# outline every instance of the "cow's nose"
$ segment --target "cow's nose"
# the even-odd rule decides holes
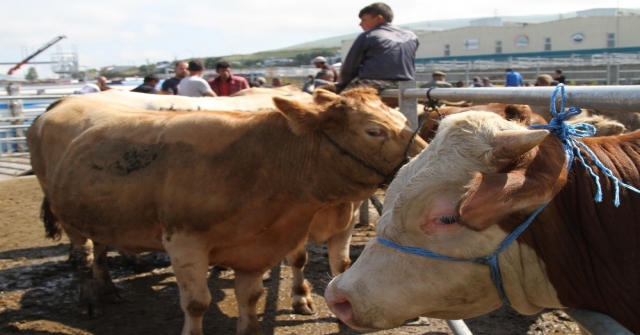
[[[348,298],[344,295],[337,292],[329,287],[325,291],[325,300],[330,310],[335,314],[337,318],[348,324],[352,321],[354,312],[351,304]]]

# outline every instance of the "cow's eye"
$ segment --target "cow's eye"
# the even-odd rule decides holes
[[[366,132],[369,136],[380,137],[385,137],[386,135],[386,134],[385,130],[379,129],[370,129],[366,130]]]
[[[456,215],[447,215],[443,216],[439,216],[435,219],[439,222],[443,224],[448,225],[454,224],[457,222],[458,218]]]

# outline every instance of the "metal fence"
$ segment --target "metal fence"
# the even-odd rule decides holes
[[[46,107],[24,108],[24,101],[37,101],[50,102],[65,95],[21,95],[19,96],[0,96],[0,104],[7,103],[7,115],[0,116],[0,157],[4,157],[23,154],[28,151],[26,145],[26,140],[24,133],[32,123],[34,119],[45,111]]]
[[[430,98],[453,101],[460,100],[479,102],[492,102],[513,103],[548,106],[555,87],[538,87],[536,88],[435,88],[430,91]],[[573,106],[585,108],[627,111],[640,111],[640,86],[621,86],[573,87],[569,86],[565,88],[567,106]],[[15,135],[17,130],[26,130],[36,117],[44,112],[44,108],[35,108],[27,111],[22,111],[22,115],[0,118],[0,145],[3,149],[0,156],[26,152],[26,137]],[[626,335],[631,333],[614,320],[607,316],[593,311],[574,309],[568,309],[567,313],[589,334],[594,335],[615,334]],[[401,82],[399,89],[384,90],[379,94],[384,97],[398,97],[400,102],[400,110],[417,128],[417,99],[425,99],[428,89],[416,89],[417,82]],[[0,96],[0,102],[8,101],[10,106],[12,101],[29,100],[55,100],[65,95],[37,95],[35,96]],[[470,331],[462,320],[448,320],[447,324],[455,335],[472,335]]]

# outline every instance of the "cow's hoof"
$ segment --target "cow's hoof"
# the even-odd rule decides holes
[[[316,310],[315,302],[311,299],[309,298],[301,298],[300,300],[296,301],[293,303],[293,307],[294,311],[298,314],[305,315],[310,315],[315,314]]]

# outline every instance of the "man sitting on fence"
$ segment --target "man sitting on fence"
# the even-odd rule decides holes
[[[375,3],[363,8],[359,13],[360,25],[364,31],[357,37],[342,64],[340,74],[340,81],[336,86],[336,93],[353,87],[364,86],[374,87],[379,90],[398,87],[398,81],[406,81],[413,80],[415,76],[415,54],[419,44],[417,37],[413,32],[405,30],[391,24],[393,17],[393,12],[389,6],[383,3]]]

